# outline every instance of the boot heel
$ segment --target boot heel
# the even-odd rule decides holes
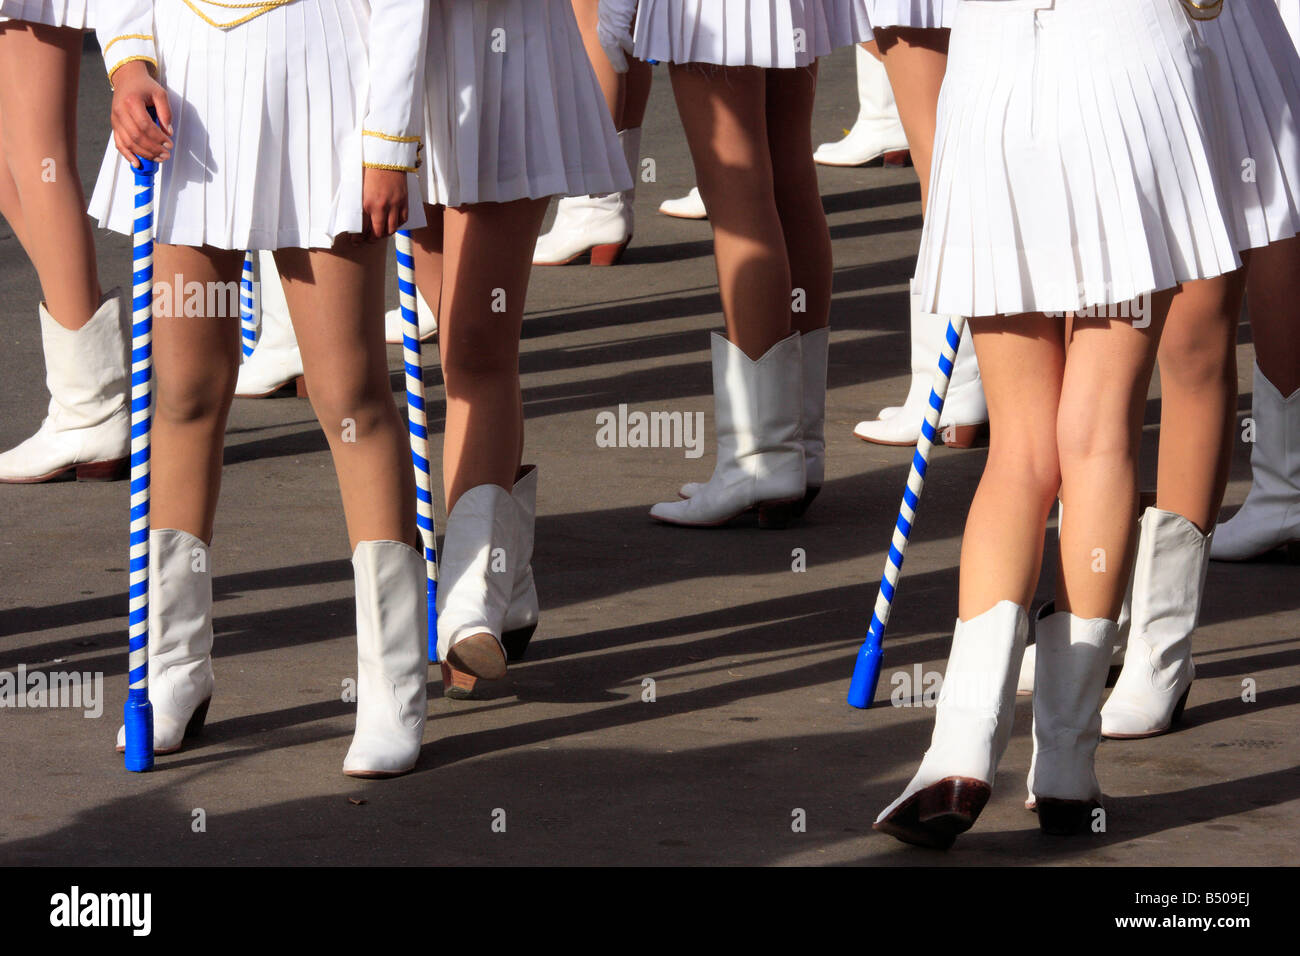
[[[900,168],[907,167],[912,165],[911,155],[909,150],[900,150],[884,152],[881,162],[882,167],[887,168]]]
[[[77,481],[114,481],[126,479],[129,469],[129,458],[122,458],[113,460],[83,464],[75,466],[75,477]]]
[[[440,667],[444,688],[444,697],[454,700],[472,700],[479,699],[476,690],[477,678],[453,668],[445,661],[441,661]]]
[[[821,490],[821,486],[808,486],[805,493],[804,497],[796,504],[794,513],[796,517],[802,517],[808,509]]]
[[[987,783],[969,778],[954,777],[942,780],[920,792],[918,804],[918,821],[931,827],[949,830],[955,835],[968,829],[973,825],[990,797],[991,789]]]
[[[506,651],[507,663],[513,663],[524,659],[528,645],[538,625],[534,623],[526,627],[502,633],[502,642]]]
[[[1046,835],[1065,836],[1076,835],[1090,831],[1094,812],[1102,806],[1097,800],[1070,800],[1039,797],[1036,801],[1036,810],[1041,833]]]
[[[620,263],[632,237],[630,236],[618,244],[605,244],[592,247],[590,254],[590,261],[592,266],[614,266]]]
[[[938,433],[942,443],[949,447],[964,449],[972,448],[986,440],[988,433],[988,422],[968,425],[949,426],[939,429]]]
[[[800,498],[789,501],[779,502],[761,502],[757,505],[758,513],[758,524],[761,529],[776,530],[786,529],[797,516],[799,504],[804,500]]]
[[[186,726],[182,740],[191,739],[200,735],[204,726],[208,712],[211,698],[209,697],[199,704]]]
[[[1179,699],[1172,713],[1171,720],[1171,728],[1181,723],[1185,707],[1190,691],[1190,683]]]

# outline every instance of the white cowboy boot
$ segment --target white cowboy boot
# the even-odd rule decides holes
[[[1116,640],[1113,648],[1110,667],[1118,670],[1124,664],[1125,652],[1128,639],[1133,589],[1133,573],[1132,568],[1117,622]],[[1036,657],[1035,643],[1030,643],[1026,648],[1018,681],[1017,694],[1023,696],[1032,695]],[[1034,617],[1034,630],[1042,619],[1056,613],[1055,600],[1049,600],[1040,606]],[[1058,500],[1057,504],[1058,516],[1058,538],[1063,516],[1063,504]],[[1142,493],[1139,497],[1139,508],[1146,493]]]
[[[436,317],[417,287],[416,293],[419,342],[425,342],[436,336],[438,329]],[[405,325],[399,306],[385,313],[385,344],[402,345]]]
[[[1114,670],[1124,666],[1131,614],[1132,586],[1132,576],[1117,621],[1116,638],[1109,667]],[[1031,695],[1033,691],[1036,656],[1035,644],[1031,643],[1026,648],[1018,680],[1017,694],[1023,696]],[[1039,621],[1055,612],[1055,601],[1048,601],[1041,606],[1035,616],[1035,632]]]
[[[298,397],[306,397],[302,360],[277,267],[272,253],[258,252],[257,306],[261,317],[259,337],[253,351],[239,367],[235,395],[240,398],[266,398],[292,384]]]
[[[1150,508],[1143,514],[1133,581],[1132,617],[1128,640],[1128,652],[1117,683],[1101,711],[1103,736],[1113,738],[1141,738],[1167,733],[1180,718],[1195,675],[1190,639],[1198,620],[1209,557],[1211,535],[1202,534],[1194,524],[1176,513]]]
[[[515,585],[517,562],[521,556],[519,507],[510,494],[497,485],[486,484],[473,487],[461,495],[448,517],[440,559],[437,598],[438,656],[454,669],[481,679],[499,679],[506,674],[507,655],[501,638]]]
[[[711,333],[717,445],[717,460],[712,477],[685,500],[655,504],[650,516],[670,524],[704,527],[719,526],[757,505],[761,528],[785,528],[806,493],[805,453],[801,438],[803,360],[800,335],[795,332],[772,347],[759,360],[752,360],[719,333]]]
[[[106,295],[91,320],[78,331],[70,331],[55,322],[41,302],[39,313],[46,368],[46,384],[51,397],[46,417],[36,433],[14,448],[0,455],[0,483],[40,483],[73,472],[78,480],[113,480],[126,476],[129,459],[129,315],[125,314],[118,289]]]
[[[523,660],[539,619],[539,605],[531,563],[534,540],[538,470],[536,465],[523,465],[520,470],[511,494],[517,509],[518,527],[517,556],[512,565],[515,571],[509,604],[502,626],[501,642],[505,650],[508,664]],[[454,668],[443,659],[440,663],[444,685],[444,696],[458,700],[477,699],[477,678]]]
[[[1037,665],[1033,703],[1034,753],[1028,779],[1029,799],[1026,806],[1036,806],[1041,831],[1055,835],[1068,835],[1089,829],[1094,811],[1101,806],[1102,793],[1095,771],[1095,756],[1101,729],[1100,703],[1117,630],[1116,622],[1105,619],[1084,619],[1059,611],[1042,619],[1037,632]]]
[[[1256,424],[1256,438],[1251,451],[1252,484],[1244,504],[1229,520],[1216,526],[1210,551],[1210,559],[1226,561],[1250,560],[1277,548],[1300,543],[1300,389],[1284,398],[1256,364],[1254,368],[1252,414]]]
[[[589,252],[592,266],[617,265],[634,234],[634,201],[640,161],[641,127],[618,132],[634,185],[627,191],[595,196],[564,197],[558,200],[556,214],[550,231],[538,238],[532,264],[542,266],[568,264]]]
[[[212,575],[207,544],[195,536],[182,530],[158,529],[149,531],[148,690],[153,712],[154,754],[168,754],[180,751],[184,740],[200,734],[215,685],[211,657],[213,642],[212,605]],[[117,752],[125,751],[125,730],[120,726],[117,737]]]
[[[1014,718],[1015,680],[1028,633],[1025,609],[1006,599],[968,621],[956,623],[948,663],[936,705],[935,725],[930,745],[917,772],[900,796],[881,813],[872,827],[909,843],[943,849],[950,847],[957,836],[971,827],[989,799],[998,763],[1010,739]]]
[[[425,593],[425,561],[421,554],[409,545],[394,541],[360,541],[352,558],[355,578],[358,664],[356,729],[343,765],[345,775],[370,778],[397,776],[413,769],[419,756],[427,710],[427,605]]]
[[[917,444],[929,404],[929,399],[949,323],[948,317],[921,312],[920,297],[913,279],[910,297],[911,306],[910,337],[912,379],[904,405],[885,409],[877,419],[860,422],[853,431],[857,437],[876,444],[905,446]],[[987,430],[988,412],[968,322],[960,340],[939,421],[939,438],[946,444],[960,448],[972,447]]]
[[[899,117],[893,93],[884,65],[858,44],[856,61],[859,102],[859,112],[856,122],[845,138],[837,142],[821,144],[814,153],[814,162],[830,166],[860,166],[881,158],[885,166],[905,166],[909,160],[907,139]]]
[[[698,186],[693,186],[687,195],[681,198],[664,200],[657,209],[660,214],[674,218],[701,220],[708,218],[707,210],[699,191]]]
[[[795,510],[796,516],[803,514],[819,493],[824,482],[825,466],[825,442],[824,431],[829,328],[801,334],[803,404],[801,408],[801,441],[805,454],[806,486],[804,498]],[[688,499],[705,487],[705,482],[688,482],[679,489],[679,498]]]

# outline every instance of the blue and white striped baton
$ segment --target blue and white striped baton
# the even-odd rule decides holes
[[[954,362],[966,321],[964,317],[952,316],[947,327],[944,346],[940,356],[925,418],[914,454],[898,517],[896,522],[867,637],[859,650],[848,694],[848,703],[855,708],[868,708],[873,701],[881,667],[882,642],[925,479],[929,458],[949,384]]]
[[[403,348],[410,443],[417,490],[417,524],[422,538],[426,565],[426,595],[428,611],[428,659],[431,664],[437,662],[437,615],[436,611],[437,571],[436,539],[431,472],[429,457],[425,389],[422,365],[422,352],[418,322],[412,242],[409,231],[399,230],[396,236],[396,253],[398,276],[399,302],[403,323]]]
[[[153,712],[148,693],[148,659],[151,405],[153,360],[152,351],[153,243],[154,178],[159,164],[137,157],[141,167],[134,172],[134,204],[130,424],[129,631],[129,689],[124,711],[126,770],[141,773],[154,767]]]
[[[258,339],[258,331],[254,308],[254,252],[246,251],[242,272],[240,297],[241,341],[242,355],[246,359],[252,355]]]

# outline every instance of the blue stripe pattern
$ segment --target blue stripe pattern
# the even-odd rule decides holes
[[[858,652],[848,695],[848,704],[860,709],[869,707],[874,699],[881,667],[883,638],[890,614],[928,467],[928,463],[965,322],[964,317],[951,317],[945,335],[945,344],[938,360],[938,372],[931,390],[925,419],[921,427],[921,436],[912,457],[911,466],[898,518],[895,525],[867,636]]]

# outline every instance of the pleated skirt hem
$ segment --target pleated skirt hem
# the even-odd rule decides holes
[[[88,30],[93,29],[93,0],[0,0],[0,20],[18,20],[50,26]],[[120,0],[107,0],[107,2],[120,2]]]
[[[957,10],[939,110],[929,203],[918,262],[918,282],[924,311],[971,316],[1078,311],[1119,303],[1193,279],[1214,277],[1239,267],[1224,169],[1212,141],[1217,133],[1203,48],[1177,0],[966,0]]]
[[[155,0],[155,31],[161,78],[172,105],[175,148],[171,159],[161,164],[155,187],[155,232],[158,243],[231,249],[329,248],[341,234],[362,232],[363,149],[361,133],[368,90],[368,5],[366,0],[321,0],[286,5],[228,31],[215,29],[193,14],[180,0]],[[129,234],[133,225],[134,172],[110,141],[90,204],[90,214],[106,229]],[[410,228],[424,224],[420,177],[409,174]]]
[[[1291,41],[1274,0],[1235,0],[1225,3],[1220,17],[1196,25],[1215,59],[1212,86],[1221,130],[1217,140],[1228,179],[1234,234],[1238,250],[1257,248],[1295,236],[1300,230],[1300,57]]]
[[[469,4],[454,0],[434,0],[431,8],[430,50],[425,73],[426,165],[422,175],[427,203],[452,207],[481,202],[507,202],[521,199],[608,193],[630,188],[633,180],[568,0],[494,0]]]
[[[838,48],[872,39],[872,23],[868,14],[868,0],[640,0],[634,32],[634,55],[640,60],[670,63],[700,63],[724,66],[753,66],[776,69],[805,67]]]
[[[872,28],[877,30],[892,27],[929,28],[950,28],[959,0],[867,0],[868,12]]]

